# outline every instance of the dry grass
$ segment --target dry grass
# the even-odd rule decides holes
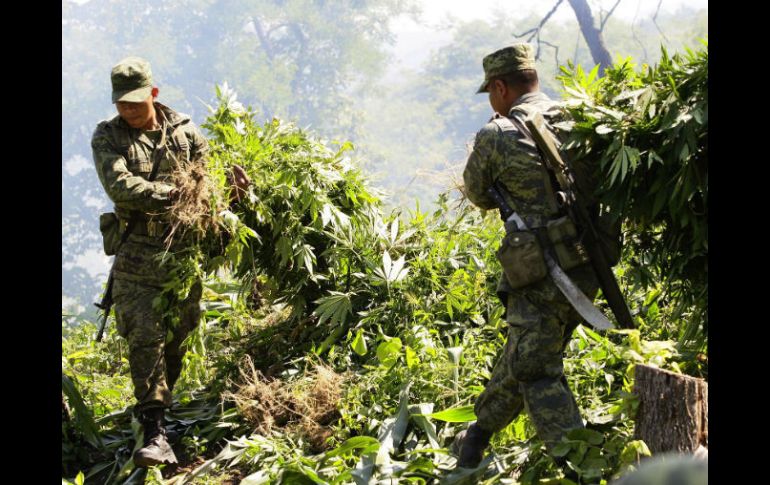
[[[225,393],[225,398],[234,402],[240,413],[260,434],[267,435],[275,428],[282,428],[291,433],[298,433],[308,442],[313,453],[319,453],[328,448],[327,440],[332,434],[330,425],[340,417],[338,409],[342,394],[342,385],[344,377],[323,364],[318,364],[301,378],[288,382],[267,377],[256,369],[250,357],[245,356],[241,372],[241,378],[235,391]]]
[[[170,245],[174,239],[181,237],[191,231],[203,234],[210,232],[217,236],[220,230],[217,220],[218,214],[224,207],[225,196],[224,191],[211,177],[207,170],[206,166],[201,163],[189,163],[182,166],[173,173],[171,183],[177,187],[179,193],[173,202],[169,210],[171,221],[171,229],[166,239],[166,244]],[[222,205],[222,207],[213,207],[211,204]]]

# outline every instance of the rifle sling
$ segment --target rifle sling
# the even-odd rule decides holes
[[[564,190],[560,185],[552,167],[551,167],[537,142],[536,142],[527,128],[519,119],[514,116],[510,116],[509,118],[523,136],[533,143],[537,150],[543,163],[540,163],[548,205],[553,214],[561,213],[554,193],[559,190]]]

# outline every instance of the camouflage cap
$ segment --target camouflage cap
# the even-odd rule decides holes
[[[486,92],[488,84],[492,78],[516,71],[528,69],[535,69],[535,62],[533,48],[531,44],[527,43],[517,43],[494,52],[484,57],[483,62],[483,67],[485,74],[485,78],[477,93]]]
[[[131,102],[141,102],[147,99],[151,95],[152,89],[152,76],[149,62],[139,57],[131,56],[122,60],[112,68],[111,74],[112,90],[112,102],[122,101]]]

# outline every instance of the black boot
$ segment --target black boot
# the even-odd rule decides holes
[[[564,477],[572,481],[577,484],[597,484],[600,482],[598,480],[594,482],[581,481],[581,480],[577,472],[575,471],[568,465],[566,457],[553,457],[553,460],[562,471],[564,475]]]
[[[134,464],[138,467],[148,467],[163,464],[177,464],[177,459],[169,443],[168,443],[163,425],[164,421],[164,408],[152,408],[144,411],[139,415],[139,420],[143,427],[144,441],[144,446],[135,452],[133,458]]]
[[[467,430],[462,431],[456,436],[451,448],[453,453],[458,456],[458,461],[457,466],[465,468],[477,468],[483,457],[484,451],[488,446],[490,439],[493,433],[483,429],[474,421]]]

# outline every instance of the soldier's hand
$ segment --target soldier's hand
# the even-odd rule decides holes
[[[251,183],[250,179],[243,168],[235,163],[231,168],[231,172],[228,174],[227,179],[231,186],[230,202],[240,201],[241,197],[245,195],[247,189]]]

